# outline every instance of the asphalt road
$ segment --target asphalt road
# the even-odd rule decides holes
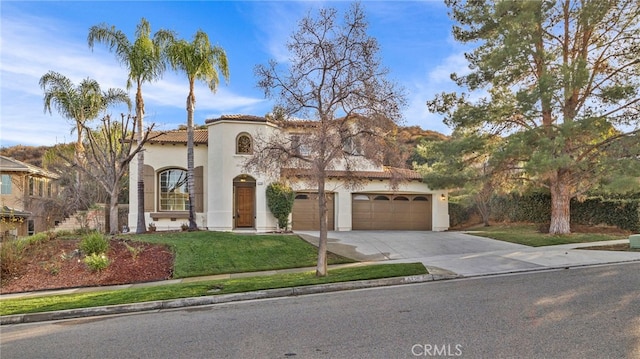
[[[640,358],[640,262],[624,264],[532,273],[474,278],[279,299],[254,301],[140,314],[4,326],[0,327],[0,358],[9,358],[406,358],[429,357],[504,358]]]

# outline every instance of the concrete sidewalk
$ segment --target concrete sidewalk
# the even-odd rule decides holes
[[[432,272],[455,274],[466,277],[582,266],[618,263],[632,261],[640,261],[640,252],[585,250],[579,248],[611,244],[628,243],[628,239],[599,242],[570,244],[540,247],[532,247],[495,240],[461,232],[363,231],[352,231],[348,232],[329,232],[328,249],[336,253],[345,255],[356,253],[356,258],[368,260],[404,262],[421,262]],[[301,236],[312,243],[317,243],[318,232],[300,232]]]

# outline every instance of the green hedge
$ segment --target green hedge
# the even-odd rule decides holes
[[[455,227],[461,224],[465,223],[469,220],[473,207],[466,207],[461,204],[457,203],[449,202],[448,206],[449,212],[450,226]]]
[[[522,222],[544,223],[549,221],[551,214],[550,196],[542,193],[537,193],[524,196],[513,194],[502,196],[495,196],[491,201],[491,218],[497,221]]]
[[[570,205],[571,223],[586,225],[593,225],[604,224],[635,232],[640,232],[640,199],[631,195],[628,199],[607,199],[600,197],[590,197],[583,201],[572,200]],[[549,194],[541,193],[536,193],[524,196],[515,194],[494,197],[491,202],[492,220],[499,221],[545,223],[550,222],[551,212],[551,199]]]
[[[636,232],[640,232],[640,200],[636,199],[606,199],[598,197],[593,197],[581,202],[573,200],[571,204],[571,210],[572,222],[580,224],[592,225],[605,224],[619,227],[619,228]]]

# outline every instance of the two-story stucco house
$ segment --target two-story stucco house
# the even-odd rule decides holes
[[[206,121],[207,130],[195,130],[194,143],[195,205],[198,228],[218,231],[249,230],[259,232],[274,231],[278,223],[267,207],[266,188],[269,183],[284,178],[296,192],[291,222],[292,230],[314,230],[319,227],[317,191],[301,179],[306,175],[303,169],[282,169],[279,178],[271,178],[264,174],[244,172],[243,167],[247,156],[251,156],[255,137],[277,134],[281,136],[295,136],[296,134],[263,117],[243,115],[230,115]],[[431,190],[416,171],[403,170],[408,179],[395,190],[390,187],[391,172],[387,167],[365,168],[355,173],[366,181],[355,191],[346,189],[341,180],[345,172],[339,170],[329,171],[326,188],[329,193],[329,229],[338,231],[361,230],[418,230],[441,231],[448,229],[449,223],[447,192],[439,190]],[[144,176],[145,190],[144,209],[147,223],[153,222],[159,230],[177,229],[188,220],[188,201],[186,171],[186,131],[171,131],[152,138],[145,146],[145,159]],[[137,161],[132,161],[130,165],[130,202],[129,225],[135,230],[137,202]]]
[[[33,165],[4,156],[0,156],[0,171],[1,175],[0,196],[1,208],[0,215],[2,219],[2,237],[14,236],[24,236],[47,230],[53,227],[57,221],[63,220],[46,211],[45,201],[57,196],[58,190],[57,175],[51,172]]]

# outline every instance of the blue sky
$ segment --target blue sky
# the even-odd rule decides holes
[[[284,63],[287,59],[286,42],[296,28],[297,22],[309,12],[315,13],[319,7],[334,7],[342,11],[347,10],[351,2],[341,1],[99,1],[4,1],[0,2],[0,71],[0,140],[2,146],[25,145],[49,145],[73,141],[72,122],[55,113],[51,114],[43,112],[43,93],[38,84],[40,77],[51,70],[67,76],[76,84],[88,77],[97,80],[103,89],[114,87],[125,89],[127,74],[114,57],[102,44],[97,44],[92,52],[87,45],[88,28],[98,24],[113,25],[133,40],[135,28],[143,16],[150,22],[153,32],[161,28],[173,30],[182,38],[190,40],[198,28],[207,32],[212,42],[224,48],[229,61],[230,83],[222,83],[214,95],[202,84],[197,84],[195,124],[204,124],[204,120],[226,114],[246,114],[264,116],[274,105],[256,85],[253,69],[256,64],[266,64],[271,58]],[[449,134],[440,115],[428,113],[425,102],[439,92],[458,90],[449,77],[451,72],[465,73],[464,47],[453,40],[446,6],[441,1],[362,1],[370,27],[368,33],[378,39],[383,65],[390,69],[390,78],[404,87],[408,95],[408,106],[404,112],[404,123]],[[156,123],[156,129],[169,130],[187,122],[185,106],[188,86],[185,76],[169,70],[160,81],[143,85],[146,111],[145,123]],[[109,112],[116,115],[127,109],[113,108]],[[135,88],[129,91],[133,99]]]

